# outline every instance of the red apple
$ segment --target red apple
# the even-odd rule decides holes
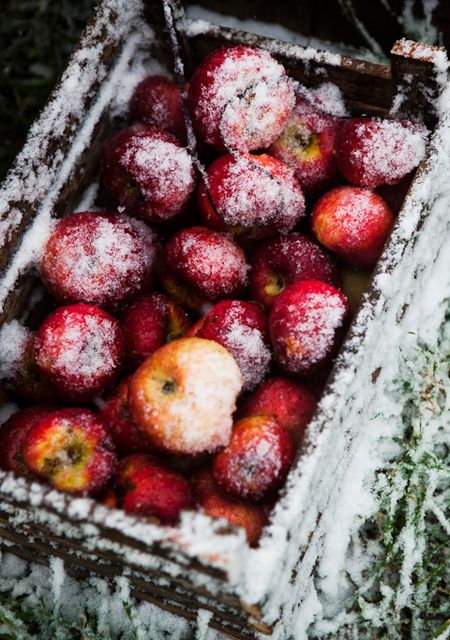
[[[301,188],[292,171],[287,165],[266,154],[258,155],[242,154],[238,156],[227,155],[217,158],[207,170],[207,187],[203,181],[198,192],[198,204],[205,224],[216,229],[226,229],[237,235],[245,234],[251,238],[257,239],[289,231],[295,226],[304,215],[305,209],[304,197]]]
[[[193,309],[202,310],[207,302],[237,296],[242,292],[247,282],[247,275],[248,267],[243,250],[227,235],[202,227],[197,226],[183,229],[175,234],[167,243],[163,249],[160,270],[160,281],[168,293],[179,302]]]
[[[193,337],[180,339],[162,346],[148,358],[131,378],[129,393],[129,405],[132,419],[156,447],[171,453],[194,455],[205,452],[212,452],[228,443],[232,425],[232,414],[235,408],[236,398],[242,387],[242,376],[236,361],[225,348],[213,341]]]
[[[270,146],[269,151],[272,155],[294,169],[295,175],[307,197],[313,196],[331,186],[336,179],[338,172],[336,157],[336,141],[340,124],[339,120],[323,113],[310,104],[305,98],[298,95],[294,109],[280,137]]]
[[[311,238],[298,233],[288,235],[268,240],[260,245],[253,254],[251,259],[250,290],[252,297],[269,309],[280,293],[288,286],[302,280],[319,280],[339,288],[342,284],[338,269],[332,257]]]
[[[0,467],[7,471],[12,471],[20,475],[31,477],[32,475],[23,460],[23,444],[28,433],[40,418],[54,411],[55,407],[48,405],[39,405],[20,410],[11,416],[0,428]]]
[[[250,151],[268,147],[280,134],[293,108],[295,99],[293,86],[284,69],[267,51],[242,45],[216,49],[205,58],[195,72],[190,85],[189,96],[189,107],[195,131],[201,140],[221,150],[237,149],[245,151]]]
[[[182,510],[190,508],[192,504],[192,492],[189,482],[182,476],[174,471],[159,465],[154,465],[136,472],[130,479],[130,488],[123,498],[122,506],[125,511],[134,514],[149,517],[155,517],[165,523],[172,523],[177,521]]]
[[[181,337],[189,327],[191,323],[188,316],[180,306],[162,293],[153,293],[135,301],[122,318],[121,325],[125,339],[127,356],[128,361],[132,369],[137,368],[148,356],[165,343]]]
[[[131,418],[128,403],[129,377],[120,383],[113,393],[107,397],[100,411],[100,416],[105,424],[107,425],[115,446],[119,453],[124,454],[128,454],[134,452],[144,452],[152,449],[148,440]]]
[[[317,397],[308,387],[292,379],[280,377],[267,379],[254,391],[244,399],[238,408],[237,416],[241,419],[253,416],[264,416],[272,419],[283,428],[290,431],[296,444],[301,442],[306,428],[310,421],[315,411],[317,403]]]
[[[156,236],[145,223],[120,215],[112,215],[102,212],[82,212],[71,215],[57,222],[45,245],[40,263],[40,271],[43,282],[58,301],[66,303],[81,302],[98,305],[113,310],[118,309],[136,295],[149,289],[152,285],[156,248]]]
[[[272,493],[281,486],[286,477],[292,463],[294,451],[293,439],[290,433],[271,418],[264,416],[252,416],[241,420],[234,425],[230,442],[216,457],[213,464],[213,474],[215,479],[221,487],[235,496],[259,500]]]
[[[106,390],[116,377],[123,363],[124,357],[124,340],[118,321],[98,307],[82,304],[58,308],[47,317],[38,330],[36,338],[36,362],[44,375],[64,398],[73,401],[85,401]]]
[[[344,123],[340,130],[337,147],[337,160],[342,173],[348,181],[359,186],[374,188],[384,184],[395,184],[416,168],[424,156],[428,132],[423,125],[404,120],[400,121],[376,117],[362,117],[351,119]]]
[[[215,341],[222,345],[232,354],[239,366],[243,377],[245,390],[250,390],[256,387],[265,377],[271,360],[270,343],[267,327],[267,319],[264,313],[257,304],[251,302],[235,300],[225,300],[218,303],[189,331],[188,335]]]
[[[187,150],[183,148],[176,138],[167,132],[144,125],[135,125],[115,134],[105,145],[101,161],[100,174],[100,181],[106,192],[119,209],[132,216],[153,222],[165,222],[177,216],[186,206],[195,187],[195,173],[192,159]]]
[[[339,348],[349,310],[346,297],[338,290],[332,286],[318,281],[301,281],[286,288],[277,298],[272,308],[269,318],[269,327],[275,359],[287,372],[303,376],[311,376],[326,369]]]
[[[36,362],[35,353],[35,340],[36,332],[25,329],[24,340],[20,348],[19,356],[13,372],[11,380],[15,390],[21,398],[32,403],[40,403],[51,402],[55,397],[56,391],[50,382],[42,373]]]
[[[85,409],[73,408],[65,408],[46,414],[37,420],[26,436],[23,447],[24,461],[31,471],[44,478],[54,487],[63,491],[80,495],[94,495],[102,490],[114,472],[116,457],[113,444],[104,424],[94,413]]]
[[[342,258],[345,262],[354,267],[370,269],[374,267],[381,254],[386,240],[394,224],[394,217],[388,206],[380,196],[370,190],[357,187],[343,186],[332,190],[321,197],[314,206],[311,219],[312,229],[319,242]]]
[[[251,502],[236,498],[228,494],[217,485],[210,470],[204,469],[193,476],[193,483],[196,493],[199,506],[204,513],[214,518],[222,518],[226,520],[234,526],[244,528],[248,543],[252,546],[256,545],[261,535],[262,531],[268,520],[268,511],[264,506],[252,504]]]
[[[160,75],[147,76],[136,87],[131,98],[129,108],[129,118],[134,122],[142,122],[147,125],[166,131],[176,136],[179,141],[183,143],[186,141],[186,133],[181,92],[177,84]]]

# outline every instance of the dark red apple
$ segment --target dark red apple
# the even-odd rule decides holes
[[[251,296],[266,307],[270,308],[280,293],[288,286],[302,280],[319,280],[339,288],[342,284],[339,271],[332,257],[311,238],[299,233],[295,233],[268,240],[260,245],[253,254],[251,260],[251,270],[249,282]]]
[[[269,327],[275,359],[287,372],[307,377],[324,371],[329,364],[339,348],[349,310],[347,298],[333,286],[317,281],[301,281],[286,288],[277,298],[272,308],[269,318]]]
[[[245,151],[250,151],[268,147],[280,134],[293,108],[295,99],[293,85],[282,66],[266,50],[239,45],[217,49],[207,56],[196,70],[191,82],[189,92],[189,107],[195,131],[201,140],[221,150],[239,149]]]
[[[125,352],[124,339],[118,321],[98,307],[82,304],[58,308],[47,317],[38,330],[36,337],[36,362],[42,372],[64,399],[74,401],[86,401],[103,392],[115,379],[123,363]]]
[[[328,192],[319,199],[313,209],[311,219],[312,230],[319,242],[335,253],[351,266],[366,269],[370,269],[374,267],[382,252],[385,243],[394,223],[394,217],[388,206],[380,196],[368,189],[349,186],[342,186]]]
[[[183,148],[176,138],[167,132],[149,126],[138,124],[116,133],[105,145],[101,159],[100,180],[105,191],[119,210],[133,216],[152,222],[165,222],[177,216],[186,206],[195,187],[195,172],[192,159],[187,150]]]

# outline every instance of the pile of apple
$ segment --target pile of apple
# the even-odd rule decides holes
[[[287,475],[348,324],[350,311],[341,276],[343,264],[370,273],[394,224],[394,214],[381,194],[383,189],[395,206],[424,152],[427,131],[418,123],[373,117],[341,118],[327,113],[319,93],[305,94],[266,51],[242,45],[213,51],[197,69],[189,85],[189,109],[204,170],[188,151],[182,100],[177,85],[160,76],[149,77],[137,85],[129,107],[131,126],[116,133],[105,145],[100,165],[101,211],[77,212],[55,223],[40,259],[40,276],[58,305],[24,343],[10,384],[28,406],[14,414],[0,429],[0,466],[20,474],[44,479],[52,486],[75,495],[95,496],[104,504],[166,523],[176,522],[182,510],[195,508],[245,528],[249,542],[255,544]]]

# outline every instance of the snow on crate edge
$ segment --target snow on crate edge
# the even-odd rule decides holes
[[[55,169],[63,160],[63,155],[59,150],[55,153],[49,166],[42,162],[48,145],[48,139],[62,134],[68,122],[73,121],[75,127],[83,117],[86,99],[90,96],[95,80],[102,81],[108,72],[101,60],[104,45],[92,45],[91,40],[101,35],[106,43],[116,41],[128,32],[142,8],[141,1],[110,0],[106,14],[99,13],[95,24],[89,26],[85,36],[81,41],[81,46],[73,52],[68,66],[62,77],[57,90],[53,92],[49,101],[36,122],[31,126],[24,148],[17,157],[15,166],[7,175],[0,191],[0,229],[1,237],[6,238],[20,222],[23,214],[17,207],[13,207],[5,219],[11,204],[25,198],[26,202],[35,203],[44,196],[53,179]],[[115,14],[116,20],[111,19]]]
[[[90,141],[95,126],[104,110],[113,98],[125,70],[133,56],[141,39],[141,34],[136,34],[129,38],[116,64],[107,79],[103,84],[96,101],[79,130],[53,182],[49,187],[45,197],[30,227],[23,236],[19,249],[14,256],[2,279],[0,287],[0,310],[2,310],[6,299],[16,284],[19,277],[32,265],[38,260],[40,252],[54,222],[52,215],[53,207],[60,192],[70,175],[75,162],[87,147]]]
[[[374,305],[369,301],[363,306],[354,328],[353,338],[347,345],[348,351],[340,356],[341,369],[328,392],[318,404],[323,413],[319,419],[313,420],[309,428],[308,447],[297,469],[293,470],[288,478],[288,492],[276,506],[269,524],[257,549],[250,551],[246,568],[247,574],[239,586],[241,597],[248,602],[256,602],[271,592],[271,585],[282,560],[286,558],[289,539],[296,536],[291,530],[296,516],[303,513],[306,517],[314,515],[308,512],[308,486],[321,461],[321,453],[332,435],[326,423],[332,424],[333,416],[341,412],[347,400],[340,390],[347,388],[358,366],[356,349],[362,355],[361,347],[372,340],[377,328],[371,320],[389,307],[390,298],[395,292],[395,286],[398,275],[388,272],[396,258],[399,244],[414,235],[422,210],[419,203],[430,203],[433,191],[438,183],[439,172],[448,165],[445,137],[449,127],[448,118],[444,117],[430,142],[429,157],[426,169],[420,173],[404,204],[403,212],[392,238],[391,247],[384,252],[386,262],[376,275],[374,283],[380,294]],[[297,558],[290,558],[291,570],[298,557],[299,549],[303,544],[306,548],[307,540],[300,541],[297,537]],[[411,267],[417,258],[413,252],[409,257]],[[259,572],[255,577],[255,566]],[[285,577],[291,571],[287,568]]]
[[[307,62],[313,60],[318,63],[325,64],[332,66],[340,66],[342,63],[342,55],[332,52],[298,44],[283,42],[263,36],[258,36],[255,34],[248,34],[263,39],[262,47],[274,55],[282,55]],[[223,31],[221,27],[201,19],[185,19],[183,26],[183,33],[188,37],[193,37],[204,34],[221,30],[221,34],[225,40],[231,40],[234,34]]]
[[[219,568],[227,573],[231,583],[238,579],[243,556],[248,550],[242,530],[225,534],[221,531],[225,522],[221,520],[213,520],[199,513],[186,512],[182,514],[180,523],[177,527],[163,526],[146,522],[117,509],[110,509],[89,498],[78,498],[63,493],[36,482],[29,483],[25,478],[18,477],[0,470],[0,493],[22,503],[30,503],[43,523],[47,517],[54,523],[56,515],[48,512],[47,507],[62,515],[66,514],[76,522],[89,518],[89,522],[82,524],[86,533],[91,526],[90,535],[97,537],[96,544],[116,549],[120,546],[102,537],[98,527],[119,531],[123,535],[149,546],[149,556],[152,543],[158,543],[163,547],[168,547],[173,554],[177,555],[177,561],[186,564],[189,557],[198,558],[213,567]],[[33,520],[33,514],[30,509],[29,520]],[[150,563],[158,562],[157,558],[152,558]],[[61,525],[68,524],[58,520]]]

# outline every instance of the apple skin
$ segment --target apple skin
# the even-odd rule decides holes
[[[301,443],[306,429],[315,411],[317,404],[317,396],[310,388],[293,379],[281,377],[274,377],[266,380],[254,391],[240,402],[236,415],[239,420],[253,416],[264,416],[272,419],[292,434],[296,447]]]
[[[349,265],[361,269],[373,269],[383,250],[384,245],[395,221],[394,217],[388,206],[380,196],[368,189],[349,186],[343,186],[334,189],[323,195],[316,203],[312,211],[311,222],[313,233],[321,244],[336,254]]]
[[[105,400],[99,414],[104,423],[107,425],[117,451],[121,454],[130,454],[136,452],[146,452],[152,450],[151,444],[142,432],[131,419],[128,403],[129,382],[129,378],[125,378],[118,386]]]
[[[136,369],[148,356],[165,343],[181,337],[187,330],[191,324],[188,315],[178,304],[163,294],[156,292],[143,297],[135,301],[122,317],[121,325],[125,340],[128,364],[132,370]]]
[[[230,352],[240,367],[244,382],[244,390],[250,390],[254,388],[264,379],[270,365],[271,355],[266,316],[259,306],[252,302],[236,300],[225,300],[218,303],[209,310],[207,314],[188,331],[187,336],[194,336],[216,341]]]
[[[340,288],[342,283],[339,272],[334,260],[314,239],[299,233],[293,233],[287,235],[267,240],[256,249],[251,258],[251,269],[249,281],[249,286],[251,297],[262,305],[269,310],[279,294],[288,286],[302,280],[319,280]]]
[[[97,306],[77,304],[58,308],[46,318],[37,331],[35,343],[36,361],[41,371],[63,398],[73,402],[87,401],[106,390],[115,380],[124,362],[125,352],[124,338],[118,321]]]
[[[71,215],[57,222],[44,247],[40,263],[40,272],[42,280],[52,294],[59,302],[66,303],[82,302],[97,305],[113,311],[120,309],[135,296],[150,289],[153,283],[157,243],[156,236],[152,230],[142,222],[120,215],[109,214],[104,212],[79,212]]]
[[[269,328],[275,359],[286,372],[307,378],[322,373],[327,369],[338,350],[345,330],[349,311],[347,299],[339,290],[332,286],[318,281],[301,281],[286,288],[277,298],[271,310],[269,318]]]
[[[167,132],[173,134],[182,144],[186,144],[186,133],[181,92],[178,85],[161,75],[155,75],[144,78],[136,87],[129,103],[129,119],[133,122],[140,122]]]
[[[23,444],[28,433],[39,420],[43,417],[54,411],[55,407],[51,405],[37,405],[20,410],[11,416],[0,428],[0,468],[8,471],[12,471],[19,475],[29,477],[33,477],[33,475],[25,464],[23,457]]]
[[[191,488],[189,482],[182,476],[174,471],[158,465],[154,465],[136,472],[131,479],[133,487],[125,494],[122,504],[124,510],[133,514],[148,517],[155,517],[163,523],[175,523],[179,518],[181,511],[191,507],[193,501]]]
[[[119,497],[119,503],[125,511],[137,515],[155,518],[164,523],[173,523],[177,521],[182,510],[190,508],[193,502],[193,493],[189,482],[180,474],[164,465],[155,455],[135,453],[122,458],[118,464],[114,482],[116,492]]]
[[[292,434],[269,417],[259,415],[245,418],[239,421],[234,425],[232,435],[229,443],[216,457],[213,464],[213,474],[216,481],[223,489],[238,497],[260,500],[274,493],[284,481],[293,461],[294,449]]]
[[[428,131],[422,124],[404,120],[393,120],[377,117],[362,117],[346,120],[340,129],[337,144],[337,159],[340,170],[346,179],[353,184],[364,187],[374,188],[384,185],[396,184],[413,171],[424,157]]]
[[[51,485],[60,490],[82,496],[94,495],[102,491],[113,474],[116,463],[116,456],[112,440],[106,427],[96,414],[89,410],[77,408],[65,408],[48,413],[39,418],[28,432],[23,443],[23,454],[25,463],[30,470],[47,480]]]
[[[50,403],[55,399],[56,391],[48,379],[43,375],[36,362],[35,351],[35,342],[36,332],[30,330],[25,339],[21,349],[19,358],[11,381],[15,391],[25,401],[33,404]]]
[[[242,388],[242,377],[238,364],[226,349],[214,341],[192,337],[180,339],[162,346],[147,359],[131,378],[129,390],[129,405],[132,418],[154,446],[168,453],[194,455],[206,452],[212,452],[227,444],[231,435],[232,417],[237,397]]]
[[[196,181],[196,175],[192,159],[188,152],[173,135],[161,130],[141,124],[136,124],[115,134],[106,142],[102,154],[100,166],[100,182],[106,195],[119,210],[133,217],[156,223],[164,223],[176,217],[185,209],[194,190]]]
[[[244,151],[250,151],[268,147],[281,133],[294,105],[295,99],[293,84],[283,68],[266,50],[239,45],[216,49],[203,60],[194,73],[189,87],[189,109],[195,132],[202,141],[221,151],[233,149]]]
[[[193,476],[192,481],[197,498],[198,507],[206,514],[214,518],[223,518],[234,526],[244,528],[248,544],[252,546],[256,545],[268,520],[268,508],[264,505],[257,504],[234,497],[222,490],[215,481],[210,469],[203,469]]]
[[[207,169],[207,185],[202,180],[198,192],[198,204],[204,223],[214,229],[230,231],[236,238],[256,240],[291,231],[305,214],[305,202],[303,193],[292,169],[282,162],[266,154],[257,155],[247,154],[234,155],[229,154],[217,158]]]
[[[172,236],[163,248],[160,265],[159,278],[162,285],[169,295],[182,305],[194,310],[202,311],[207,303],[230,297],[240,297],[247,283],[248,264],[243,250],[226,234],[211,230],[205,227],[196,226],[183,229]]]
[[[332,187],[337,180],[338,174],[338,167],[336,159],[336,151],[337,137],[340,126],[340,120],[325,114],[307,102],[303,96],[297,96],[294,109],[281,135],[269,148],[269,153],[294,169],[295,175],[308,199],[313,197]]]

